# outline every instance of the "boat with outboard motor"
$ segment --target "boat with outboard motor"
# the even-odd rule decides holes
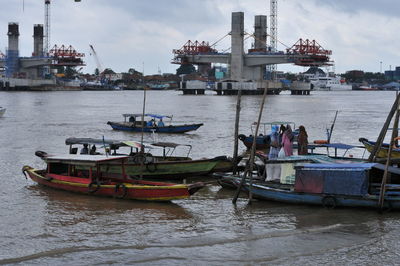
[[[144,114],[144,116],[141,114],[123,114],[124,120],[123,122],[116,122],[108,121],[107,124],[111,126],[115,130],[119,130],[133,132],[137,132],[160,133],[183,133],[196,130],[204,124],[202,123],[188,124],[172,125],[172,116],[168,116],[155,114]],[[164,122],[163,119],[167,119],[171,119],[168,122]],[[145,119],[142,122],[142,117]],[[168,125],[164,124],[167,123]]]
[[[34,181],[41,185],[57,189],[98,196],[105,196],[119,198],[152,201],[168,201],[187,198],[198,190],[204,187],[204,183],[199,182],[191,184],[177,184],[161,182],[154,182],[134,179],[127,171],[125,163],[128,158],[127,156],[112,156],[94,155],[90,156],[86,155],[57,155],[42,157],[47,165],[46,169],[42,170],[35,169],[29,166],[24,166],[22,170],[25,175],[27,175]],[[120,171],[109,171],[108,167],[111,163],[114,168],[120,168]]]

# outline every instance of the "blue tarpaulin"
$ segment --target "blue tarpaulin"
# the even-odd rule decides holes
[[[296,169],[295,191],[299,192],[325,194],[340,195],[351,195],[358,196],[368,194],[368,170],[372,168],[375,164],[373,163],[360,163],[358,164],[308,164],[301,168]]]

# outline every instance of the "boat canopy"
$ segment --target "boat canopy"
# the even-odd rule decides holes
[[[141,143],[136,141],[125,141],[115,140],[105,139],[83,138],[67,138],[65,141],[66,145],[83,144],[93,145],[108,146],[114,149],[118,149],[119,147],[130,146],[128,147],[140,148],[142,147]],[[149,144],[143,144],[144,148],[148,148]]]
[[[102,162],[115,161],[121,160],[129,157],[127,156],[116,156],[94,155],[78,155],[65,154],[61,155],[50,155],[46,157],[45,158],[46,163],[61,163],[73,165],[78,165],[95,166]]]
[[[159,147],[174,148],[178,147],[179,146],[186,146],[191,148],[192,146],[188,144],[180,144],[169,142],[158,142],[156,143],[152,143],[151,145]]]
[[[172,115],[169,116],[167,115],[152,114],[146,113],[148,114],[144,114],[144,116],[149,117],[155,118],[159,119],[168,118],[172,119]],[[121,115],[125,118],[130,117],[140,117],[143,115],[141,114],[132,114],[126,113],[128,114],[123,114]]]

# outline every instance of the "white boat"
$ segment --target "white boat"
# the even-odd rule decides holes
[[[0,107],[0,116],[1,118],[4,114],[6,110],[6,108]]]
[[[312,85],[312,89],[315,90],[337,91],[343,91],[352,90],[352,86],[343,82],[342,81],[340,76],[327,76],[329,75],[323,76],[316,75],[312,77],[309,77],[310,82]]]

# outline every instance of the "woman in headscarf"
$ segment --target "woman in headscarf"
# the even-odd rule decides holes
[[[269,156],[269,160],[275,160],[278,158],[278,154],[280,149],[279,134],[279,128],[276,124],[272,126],[272,131],[270,135],[270,143]],[[265,181],[280,180],[280,178],[281,168],[279,164],[271,164],[267,163],[266,166],[266,176],[267,174]]]
[[[290,125],[288,125],[287,124],[286,129],[282,137],[282,145],[286,156],[290,156],[293,155],[293,150],[292,145],[293,147],[293,142],[294,136]]]
[[[304,126],[302,124],[299,128],[298,143],[298,155],[307,155],[308,153],[308,135],[306,131]]]

